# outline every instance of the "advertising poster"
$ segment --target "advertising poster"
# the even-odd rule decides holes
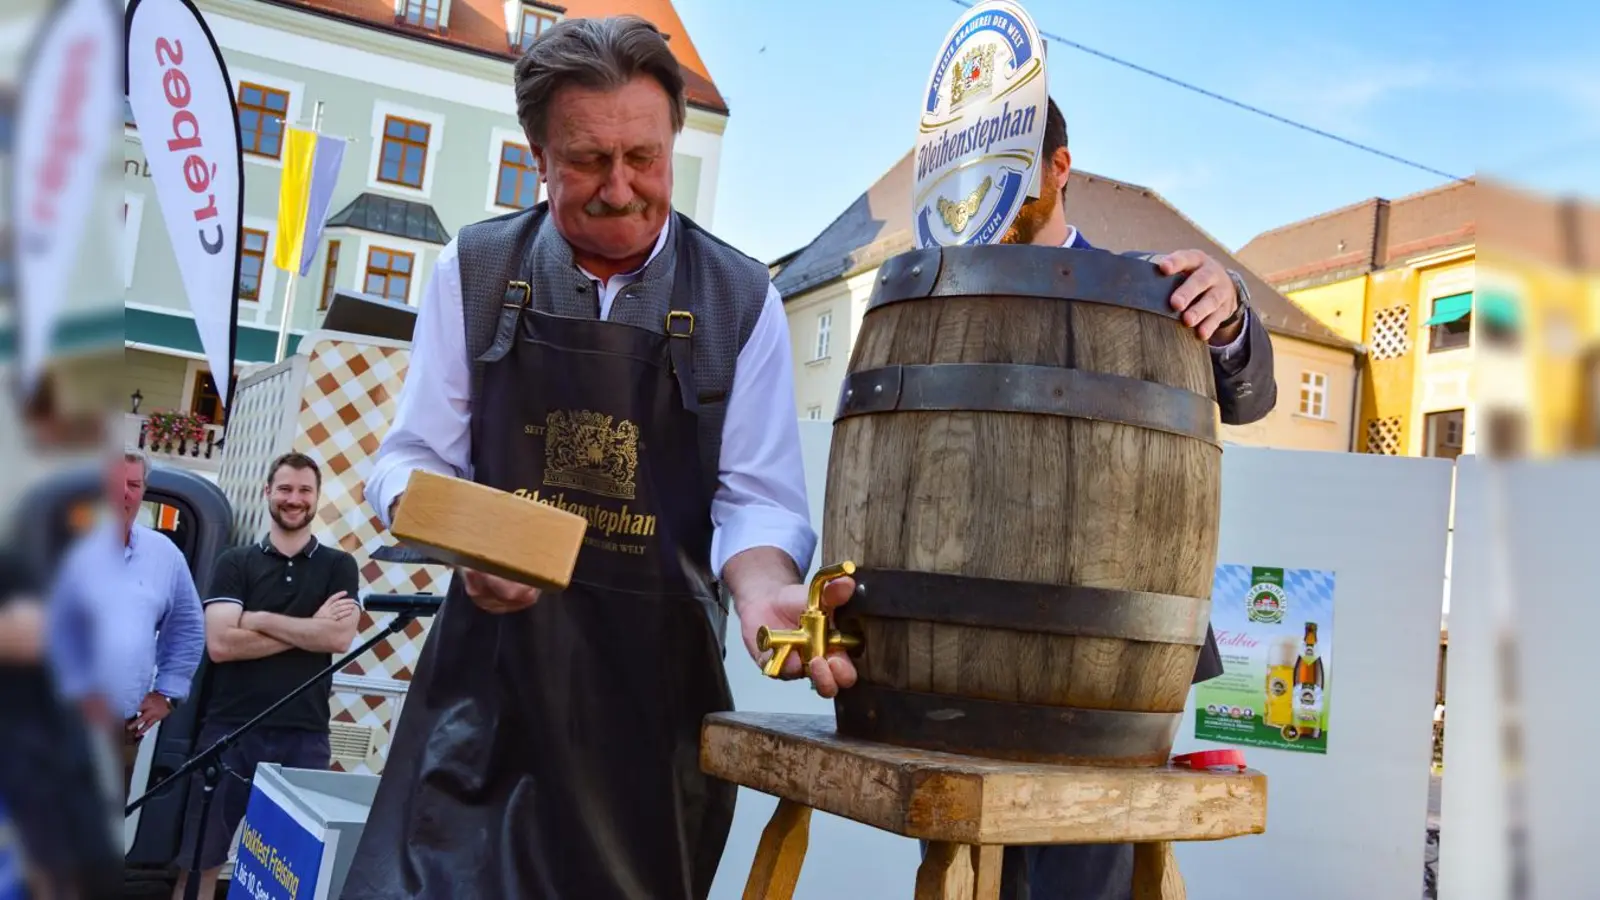
[[[1331,690],[1331,663],[1334,626],[1335,576],[1332,571],[1230,564],[1217,567],[1212,594],[1212,624],[1222,657],[1224,674],[1195,686],[1195,737],[1210,741],[1323,754],[1328,746]]]
[[[237,856],[227,900],[307,900],[314,896],[324,848],[320,838],[306,829],[258,787],[254,787],[250,795],[239,841]]]

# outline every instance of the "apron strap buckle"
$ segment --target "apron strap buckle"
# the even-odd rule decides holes
[[[698,415],[700,410],[695,376],[693,367],[692,338],[694,327],[694,317],[692,312],[672,309],[666,316],[665,331],[669,337],[669,350],[672,365],[679,384],[682,402],[688,412]]]
[[[505,357],[514,342],[522,314],[531,302],[531,285],[524,281],[509,281],[503,296],[502,308],[497,322],[493,340],[490,345],[478,358],[478,362],[495,362]]]
[[[531,300],[531,285],[524,281],[509,281],[503,301],[503,307],[525,309]],[[520,301],[514,301],[512,296],[520,291],[521,297]]]
[[[681,338],[688,338],[692,336],[695,322],[693,313],[688,311],[672,310],[667,314],[665,330],[669,336]],[[678,322],[687,323],[681,326],[674,326]]]

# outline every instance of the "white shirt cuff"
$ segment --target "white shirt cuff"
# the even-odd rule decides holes
[[[1252,313],[1250,309],[1246,306],[1238,335],[1229,343],[1221,347],[1208,345],[1211,353],[1223,362],[1231,361],[1243,351],[1247,343]]]
[[[719,580],[728,560],[739,553],[754,547],[769,546],[782,550],[792,558],[803,577],[811,568],[817,545],[817,537],[808,520],[786,509],[772,506],[742,506],[731,513],[721,526],[714,531],[711,552],[712,571]]]

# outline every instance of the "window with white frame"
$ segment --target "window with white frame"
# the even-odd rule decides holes
[[[533,5],[523,5],[520,12],[518,39],[518,48],[525,51],[542,32],[559,21],[559,12]]]
[[[813,359],[818,360],[829,357],[831,334],[831,311],[820,313],[817,319],[816,335]]]
[[[439,30],[442,19],[442,10],[443,0],[403,0],[400,19],[405,23],[431,30]]]
[[[814,405],[807,408],[807,419],[810,420],[817,421],[822,419],[822,407],[819,405]]]
[[[1299,413],[1316,418],[1326,418],[1327,378],[1324,373],[1312,371],[1302,371],[1300,383]]]

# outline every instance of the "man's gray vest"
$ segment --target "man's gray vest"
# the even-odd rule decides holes
[[[768,268],[691,224],[675,211],[666,243],[636,281],[615,297],[608,320],[664,333],[677,262],[678,241],[689,240],[699,262],[702,293],[697,299],[692,341],[694,374],[699,401],[699,437],[708,485],[715,485],[719,468],[722,430],[738,356],[763,310],[770,284]],[[475,411],[479,400],[482,364],[476,360],[491,345],[508,282],[517,279],[521,270],[520,248],[529,247],[532,308],[557,315],[593,319],[598,317],[598,295],[594,283],[577,266],[569,246],[541,205],[463,227],[457,237],[468,358],[472,363],[471,400]]]

